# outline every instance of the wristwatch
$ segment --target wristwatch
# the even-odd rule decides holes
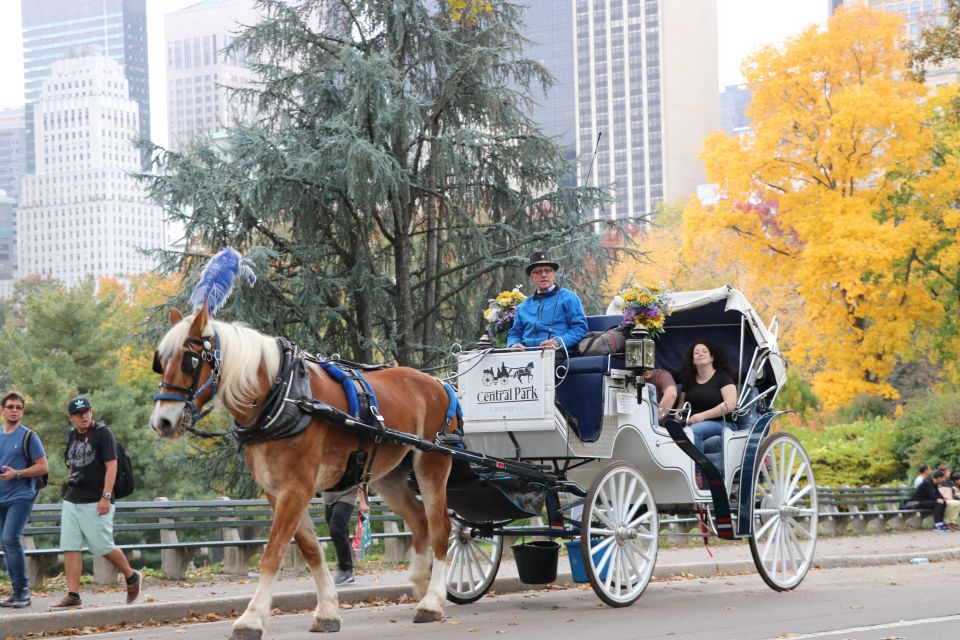
[[[16,472],[15,470],[15,479],[21,479],[21,471],[17,470]]]
[[[109,500],[112,500],[113,494],[110,492],[106,492],[102,494],[102,498]]]

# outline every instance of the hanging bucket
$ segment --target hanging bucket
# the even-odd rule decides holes
[[[580,540],[573,540],[565,543],[567,549],[569,562],[571,569],[571,575],[574,582],[579,583],[587,583],[589,580],[586,569],[584,566]],[[594,559],[594,564],[600,564],[603,554],[603,549],[593,552]],[[602,568],[598,575],[600,579],[606,579],[608,565]]]
[[[549,584],[556,580],[560,544],[550,540],[543,541],[539,540],[510,546],[513,552],[521,582],[528,584]]]

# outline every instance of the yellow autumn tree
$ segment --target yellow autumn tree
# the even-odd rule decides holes
[[[788,357],[814,373],[812,388],[830,410],[865,392],[896,398],[896,391],[886,380],[900,358],[911,358],[918,340],[921,349],[925,326],[943,311],[921,287],[901,275],[904,261],[918,241],[916,227],[883,212],[908,175],[915,174],[932,139],[922,120],[924,85],[904,77],[905,55],[898,45],[900,18],[858,6],[839,9],[825,29],[811,26],[779,48],[764,47],[749,58],[743,69],[754,96],[747,114],[752,118],[752,134],[734,137],[719,132],[709,136],[701,153],[709,181],[717,185],[721,199],[710,207],[694,201],[685,211],[686,249],[694,252],[702,242],[726,244],[725,258],[748,264],[755,286],[789,286],[803,299],[803,318],[785,341]],[[756,210],[759,202],[772,205],[766,213]]]

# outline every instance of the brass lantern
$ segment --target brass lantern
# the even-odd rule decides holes
[[[654,341],[650,336],[647,330],[639,324],[635,324],[627,341],[625,347],[625,354],[626,366],[630,369],[647,370],[655,368],[655,345]]]

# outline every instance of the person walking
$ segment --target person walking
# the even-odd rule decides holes
[[[337,586],[354,584],[356,581],[353,570],[354,564],[351,541],[351,533],[348,525],[353,512],[358,490],[358,486],[354,485],[342,491],[321,491],[321,498],[325,506],[325,519],[335,551],[338,569],[334,576],[334,582]]]
[[[7,573],[11,577],[12,594],[0,603],[2,607],[19,608],[31,606],[30,583],[26,574],[26,560],[21,540],[23,531],[30,517],[37,491],[35,478],[48,473],[48,463],[40,438],[21,424],[25,403],[24,395],[13,391],[6,394],[0,404],[2,408],[3,426],[0,436],[0,516],[0,544],[3,550]]]
[[[95,555],[103,556],[123,574],[126,584],[127,604],[133,603],[139,596],[142,581],[141,574],[133,570],[122,551],[115,544],[113,538],[113,489],[117,472],[117,447],[115,438],[109,428],[94,421],[92,405],[86,397],[78,396],[68,402],[67,411],[72,427],[68,433],[64,457],[69,467],[70,473],[63,495],[60,547],[63,551],[68,594],[51,609],[65,609],[81,607],[80,582],[82,570],[81,549],[85,543]]]

